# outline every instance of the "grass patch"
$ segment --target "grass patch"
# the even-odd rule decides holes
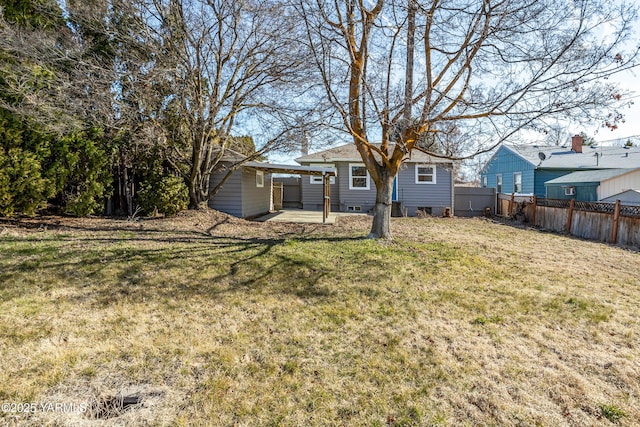
[[[623,419],[626,415],[624,411],[615,405],[611,404],[603,404],[599,406],[603,417],[604,417],[610,421],[615,423]]]
[[[640,417],[634,397],[639,394],[637,301],[640,297],[636,276],[640,263],[637,254],[612,247],[507,227],[483,220],[394,220],[395,241],[383,242],[363,239],[369,225],[366,219],[343,219],[334,227],[302,228],[240,222],[217,222],[197,216],[135,223],[88,219],[58,230],[52,226],[46,231],[16,227],[0,235],[0,310],[0,399],[4,402],[62,402],[92,405],[92,416],[109,413],[109,420],[132,425],[519,425],[598,424],[603,419],[613,420],[616,407],[599,404],[608,401],[623,402],[627,410],[615,421],[621,424]],[[90,419],[78,413],[0,414],[0,423],[14,421],[27,425],[82,423]],[[124,396],[135,403],[120,411],[101,410]],[[600,264],[595,270],[589,261],[596,253]]]

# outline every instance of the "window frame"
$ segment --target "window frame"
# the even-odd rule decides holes
[[[498,194],[502,194],[503,184],[502,174],[496,174],[496,191]]]
[[[370,190],[370,175],[364,163],[349,163],[349,190]],[[353,176],[353,167],[364,168],[366,174],[365,176],[359,175]],[[366,186],[362,187],[358,186],[354,186],[353,183],[354,178],[360,179],[365,178],[366,182]]]
[[[256,187],[259,188],[264,188],[264,171],[258,170],[256,170]]]
[[[421,185],[426,184],[432,185],[437,183],[436,176],[436,164],[415,164],[415,184]],[[429,174],[420,173],[419,170],[421,168],[430,168],[433,172]],[[421,176],[431,176],[433,180],[429,181],[420,181],[419,178]]]
[[[513,192],[516,193],[522,193],[522,172],[514,172],[513,175]],[[517,187],[519,182],[519,190]]]
[[[309,183],[313,185],[322,185],[323,183],[323,177],[319,175],[310,175],[310,178]],[[337,170],[335,164],[323,163],[325,164],[318,163],[316,164],[312,164],[308,165],[311,167],[315,167],[332,168],[337,175]],[[335,184],[335,176],[330,176],[330,184]]]

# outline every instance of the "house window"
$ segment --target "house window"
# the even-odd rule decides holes
[[[424,165],[416,164],[415,169],[415,184],[436,184],[436,171],[434,165]]]
[[[323,180],[322,176],[317,176],[311,175],[310,178],[310,184],[323,184]],[[334,164],[310,164],[311,167],[315,167],[330,168],[334,170],[334,172],[336,171],[335,166]],[[335,184],[335,176],[331,176],[330,179],[330,184]]]
[[[497,193],[502,193],[502,176],[503,175],[499,174],[497,175],[496,176],[496,189]]]
[[[517,193],[521,193],[522,191],[522,175],[520,172],[516,172],[515,174],[514,172],[514,192]]]
[[[488,178],[486,175],[482,177],[482,186],[483,188],[487,188],[488,186]]]
[[[257,170],[256,173],[256,187],[260,188],[264,187],[264,172],[259,170]]]
[[[565,192],[565,196],[574,196],[575,194],[575,187],[571,186],[570,187],[566,187],[564,188]]]
[[[370,190],[370,183],[369,174],[364,164],[349,164],[349,190]]]

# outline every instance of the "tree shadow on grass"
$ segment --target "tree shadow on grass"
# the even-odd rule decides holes
[[[310,259],[285,249],[291,241],[287,237],[269,238],[215,237],[162,231],[159,235],[143,233],[127,237],[101,236],[84,236],[62,237],[55,240],[56,246],[51,248],[51,240],[37,241],[13,238],[14,242],[26,244],[10,248],[7,260],[0,256],[2,267],[0,274],[0,294],[4,301],[30,294],[43,294],[55,287],[75,288],[74,292],[64,292],[64,299],[74,298],[74,302],[96,306],[107,306],[121,302],[141,302],[170,300],[186,300],[193,297],[221,298],[230,293],[292,295],[305,299],[334,298],[334,291],[322,285],[322,279],[333,273],[334,266],[321,259]],[[331,245],[342,242],[362,240],[362,237],[332,237],[295,235],[295,241],[304,244],[318,243]]]

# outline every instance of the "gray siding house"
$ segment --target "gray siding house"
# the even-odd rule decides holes
[[[259,170],[249,166],[242,166],[235,170],[218,191],[207,203],[210,208],[241,218],[252,218],[270,212],[272,204],[272,177],[270,173]],[[219,184],[229,170],[224,167],[213,173],[210,183],[211,188]]]
[[[409,216],[416,216],[418,209],[434,215],[441,215],[445,208],[450,208],[453,213],[453,166],[451,161],[430,156],[416,150],[402,165],[396,177],[393,195],[393,200],[401,212]],[[336,171],[336,177],[332,177],[330,186],[332,211],[347,212],[369,212],[375,206],[376,188],[354,144],[350,143],[320,152],[300,157],[294,160],[304,166],[332,168]],[[322,209],[322,178],[312,176],[308,177],[303,176],[301,184],[302,202],[303,209],[316,210]]]
[[[230,170],[236,168],[219,189],[208,201],[208,207],[241,218],[249,218],[259,216],[270,212],[272,205],[272,178],[270,173],[251,167],[261,165],[257,162],[248,162],[246,156],[230,149],[226,149],[215,170],[210,179],[210,188],[215,188],[225,177]],[[238,166],[241,162],[246,162],[240,166]]]
[[[290,165],[273,164],[265,162],[248,161],[247,157],[232,150],[227,149],[210,179],[210,189],[222,184],[215,194],[208,200],[208,207],[241,218],[252,218],[264,215],[273,210],[273,173],[302,174],[304,179],[310,175],[321,183],[317,201],[321,210],[324,197],[322,190],[323,175],[328,179],[335,179],[333,170],[315,167],[306,167]],[[230,170],[234,171],[224,180]]]

